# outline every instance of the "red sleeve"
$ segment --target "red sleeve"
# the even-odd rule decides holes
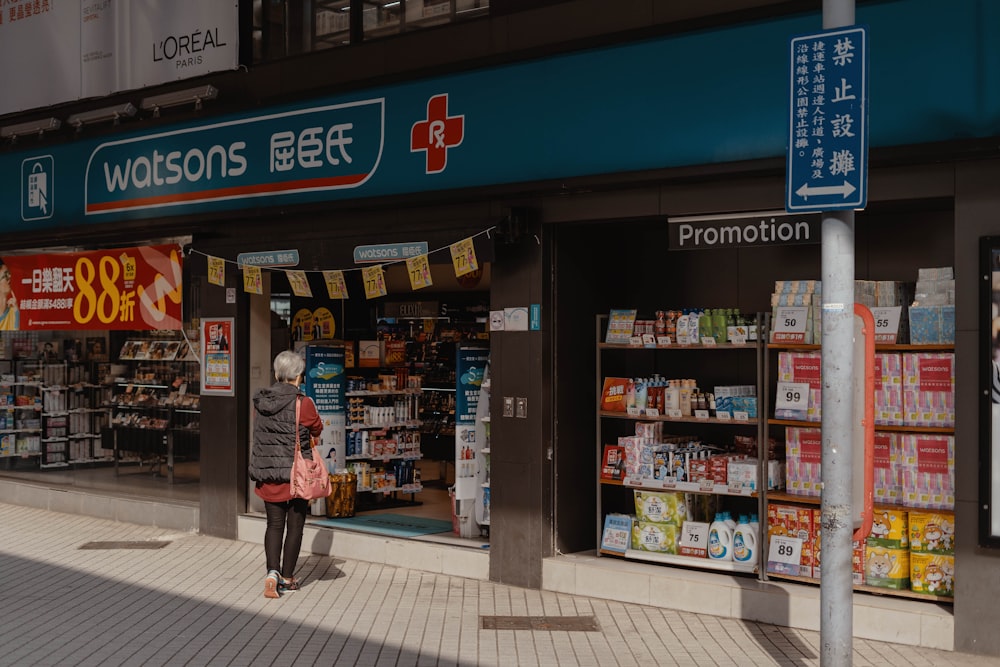
[[[300,419],[300,423],[308,427],[312,436],[317,437],[321,435],[323,428],[323,424],[312,399],[304,396],[301,402]]]

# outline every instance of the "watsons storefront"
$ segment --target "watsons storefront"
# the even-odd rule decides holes
[[[117,250],[112,234],[126,232],[128,248],[177,235],[191,287],[182,319],[220,324],[230,353],[232,392],[201,395],[198,409],[213,416],[200,423],[199,529],[232,538],[248,508],[246,470],[250,392],[268,381],[268,286],[302,270],[313,293],[336,303],[337,331],[348,331],[380,299],[412,300],[420,291],[398,263],[357,264],[352,248],[424,243],[434,285],[458,279],[451,247],[470,240],[478,259],[488,258],[491,385],[492,513],[488,573],[492,580],[776,622],[814,625],[816,614],[788,615],[788,605],[815,592],[802,584],[762,581],[757,575],[705,575],[695,595],[677,596],[663,592],[692,584],[688,568],[597,558],[605,493],[627,507],[630,488],[598,481],[603,446],[634,434],[635,422],[619,417],[617,433],[598,433],[597,398],[602,329],[595,323],[613,309],[635,308],[641,319],[655,320],[657,311],[699,307],[768,313],[776,281],[816,278],[819,270],[818,222],[780,214],[786,186],[776,167],[787,142],[787,39],[816,29],[817,16],[801,16],[651,40],[349,92],[146,130],[127,129],[110,140],[79,135],[70,143],[23,142],[0,159],[0,227],[6,254],[51,252],[69,244]],[[979,307],[978,238],[997,233],[999,157],[983,147],[980,160],[941,158],[941,146],[972,135],[987,145],[999,134],[1000,101],[982,97],[978,82],[991,79],[996,63],[973,48],[999,44],[993,5],[970,3],[942,16],[931,1],[866,4],[858,13],[880,47],[873,52],[869,205],[856,219],[857,278],[875,281],[914,282],[920,268],[953,266],[956,280],[955,407],[955,543],[954,600],[949,605],[894,599],[899,607],[916,604],[913,643],[1000,652],[985,621],[996,597],[996,554],[979,542]],[[704,357],[676,347],[635,352],[650,355],[634,373],[696,380],[705,387],[753,384],[757,360],[721,346]],[[297,251],[292,265],[238,263],[239,254]],[[923,71],[936,99],[912,98],[906,78],[892,72]],[[897,613],[869,603],[861,632],[902,625],[879,622]],[[360,271],[381,266],[386,292],[366,291]],[[342,275],[348,298],[330,299],[324,272]],[[667,435],[690,434],[700,423],[662,419]],[[200,329],[204,354],[222,354],[223,340]],[[110,286],[94,284],[98,305]],[[702,437],[733,438],[723,428]],[[934,46],[913,52],[912,42]]]

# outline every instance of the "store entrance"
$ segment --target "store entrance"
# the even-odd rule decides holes
[[[422,540],[477,546],[487,545],[489,532],[488,447],[481,446],[488,436],[488,399],[480,405],[489,357],[488,318],[489,313],[488,266],[466,287],[446,275],[450,265],[431,265],[436,289],[401,289],[393,266],[386,269],[388,295],[378,300],[357,299],[335,300],[297,297],[277,272],[271,279],[271,359],[282,349],[298,349],[306,355],[308,376],[313,359],[325,359],[330,348],[342,349],[344,370],[342,416],[335,404],[316,403],[325,422],[336,422],[336,432],[323,434],[324,445],[336,444],[328,459],[336,473],[341,499],[324,507],[313,506],[311,521],[334,527],[374,532]],[[345,274],[349,294],[365,293],[358,272]],[[350,501],[343,500],[345,486],[349,488]],[[329,395],[329,389],[318,389],[319,396]]]

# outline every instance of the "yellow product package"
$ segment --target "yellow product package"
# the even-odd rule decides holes
[[[633,523],[632,542],[633,549],[662,553],[677,554],[678,529],[676,525],[668,523],[659,523],[643,521],[637,521]]]

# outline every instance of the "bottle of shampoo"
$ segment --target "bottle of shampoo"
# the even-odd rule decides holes
[[[677,319],[675,323],[676,343],[680,345],[685,345],[689,344],[688,333],[689,314],[687,309],[684,309],[681,315]]]

